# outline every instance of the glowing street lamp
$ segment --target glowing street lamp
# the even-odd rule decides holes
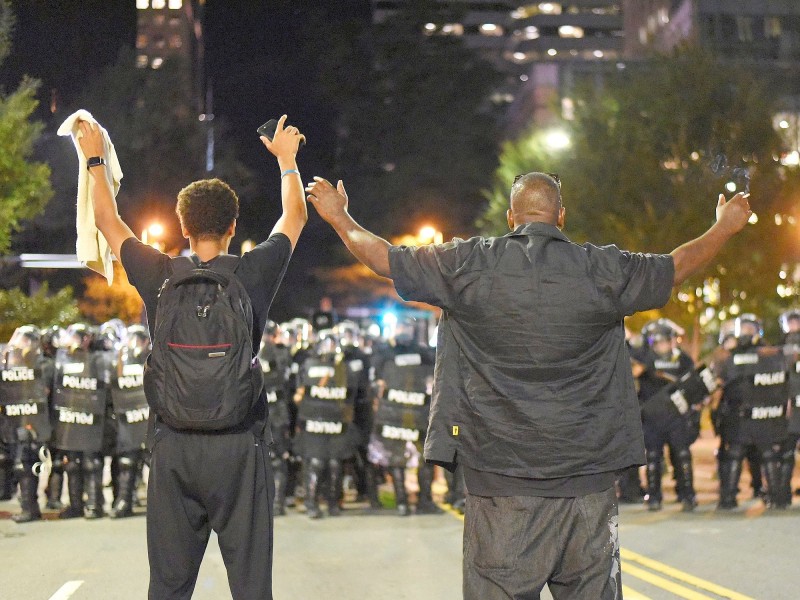
[[[545,142],[547,146],[554,150],[562,150],[567,148],[570,146],[571,142],[569,137],[565,131],[559,129],[555,129],[547,133],[545,137]]]
[[[162,224],[157,222],[153,222],[148,227],[143,230],[141,239],[142,243],[150,245],[155,248],[163,251],[164,243],[158,240],[164,233],[164,228]]]
[[[443,243],[443,233],[439,231],[434,227],[430,225],[425,225],[420,230],[418,234],[418,238],[421,243],[426,244],[430,243],[439,244]]]

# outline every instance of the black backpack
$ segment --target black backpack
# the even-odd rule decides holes
[[[263,384],[263,375],[258,360],[253,354],[252,338],[253,316],[249,296],[234,272],[239,259],[231,255],[221,255],[208,265],[183,256],[172,259],[173,274],[163,284],[159,293],[152,351],[146,362],[144,373],[144,387],[148,402],[158,416],[171,427],[178,429],[213,431],[227,429],[241,425],[260,395]]]

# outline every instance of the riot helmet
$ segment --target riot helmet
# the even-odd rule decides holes
[[[719,345],[728,350],[732,350],[736,345],[736,337],[734,332],[735,328],[735,319],[729,319],[722,322],[720,325],[718,340]]]
[[[135,358],[150,351],[150,338],[148,329],[139,323],[128,327],[126,331],[124,344],[129,354]]]
[[[64,335],[60,343],[60,348],[65,349],[68,353],[72,353],[83,350],[84,351],[89,350],[95,332],[85,323],[74,323],[66,328]]]
[[[677,348],[677,344],[678,338],[684,334],[684,330],[679,326],[669,319],[664,318],[660,318],[649,322],[642,328],[642,337],[646,343],[654,353],[662,358],[672,354]]]
[[[124,322],[118,318],[114,318],[101,324],[94,341],[93,349],[100,351],[112,351],[120,348],[126,335],[126,328]]]
[[[737,341],[737,346],[744,348],[751,346],[757,345],[763,336],[763,325],[761,319],[752,313],[745,313],[735,318],[734,323],[734,335]]]
[[[31,366],[41,353],[41,334],[39,329],[33,325],[24,325],[16,328],[3,352],[3,361],[7,367],[16,366]]]
[[[59,347],[64,334],[64,330],[56,325],[42,330],[41,337],[41,345],[43,354],[50,358],[54,358]]]
[[[397,318],[392,328],[387,327],[385,334],[388,340],[395,345],[408,346],[415,344],[418,340],[418,325],[417,320],[413,317],[404,315]]]
[[[339,340],[333,329],[320,330],[318,334],[318,339],[314,347],[315,353],[319,356],[328,356],[336,354],[340,352]]]
[[[346,320],[341,322],[334,326],[333,330],[334,334],[338,337],[340,346],[344,348],[351,347],[357,347],[361,345],[360,334],[360,330],[358,326],[355,322]]]

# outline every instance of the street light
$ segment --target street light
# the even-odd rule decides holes
[[[143,230],[141,240],[143,244],[148,244],[157,249],[163,251],[164,243],[158,240],[164,233],[164,228],[162,224],[157,222],[153,222],[148,227]]]
[[[443,233],[439,231],[432,225],[425,225],[419,230],[418,237],[419,241],[424,244],[430,243],[439,244],[443,243]]]
[[[565,131],[558,129],[554,129],[547,133],[545,137],[545,142],[547,146],[554,150],[563,150],[570,146],[571,140]]]

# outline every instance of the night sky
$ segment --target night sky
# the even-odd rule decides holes
[[[300,64],[293,55],[299,39],[310,34],[310,23],[319,17],[332,22],[353,19],[370,20],[369,0],[303,1],[207,0],[205,24],[207,67],[214,92],[214,114],[225,121],[239,147],[239,159],[253,170],[266,191],[262,206],[242,206],[239,228],[254,237],[267,234],[279,214],[278,170],[274,158],[265,151],[254,130],[269,118],[286,112],[308,137],[310,143],[297,156],[305,180],[316,174],[324,175],[325,154],[333,149],[332,115],[313,89],[314,64]],[[51,115],[49,108],[53,93],[60,106],[70,105],[87,78],[114,62],[122,46],[134,47],[137,15],[134,1],[75,0],[16,0],[11,3],[17,19],[11,54],[1,66],[0,83],[7,89],[13,89],[25,74],[41,80],[39,119],[44,120],[49,137],[66,115],[63,111]],[[339,238],[313,214],[295,254],[284,285],[275,302],[273,313],[278,318],[297,316],[297,305],[309,307],[321,293],[309,271],[328,255]]]

